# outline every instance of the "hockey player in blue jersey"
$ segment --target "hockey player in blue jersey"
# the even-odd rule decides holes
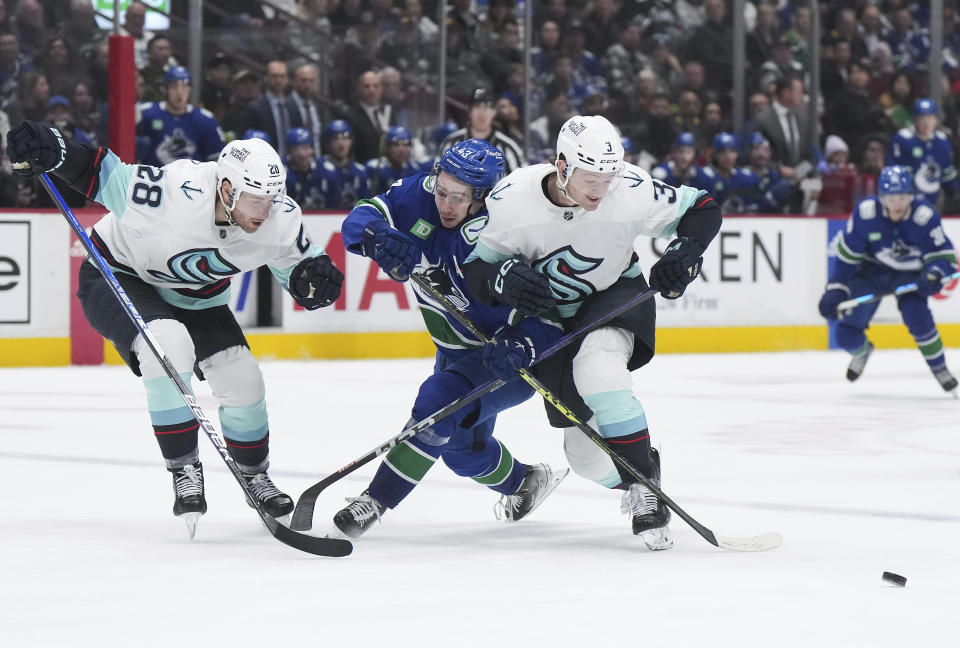
[[[306,128],[297,127],[289,130],[286,136],[286,148],[287,154],[284,160],[287,170],[286,189],[289,196],[300,205],[303,210],[319,210],[328,208],[327,200],[331,193],[331,189],[338,181],[335,173],[325,167],[314,155],[314,138]]]
[[[190,159],[200,161],[216,160],[224,144],[224,136],[215,119],[209,111],[189,104],[191,77],[189,70],[179,66],[173,66],[165,74],[167,100],[146,105],[142,110],[136,130],[140,162],[159,167],[179,159]]]
[[[831,269],[826,290],[819,303],[819,312],[829,320],[837,320],[836,334],[838,345],[853,355],[845,376],[851,381],[858,379],[875,347],[864,334],[880,303],[864,303],[847,313],[838,313],[838,304],[852,297],[889,291],[901,285],[916,282],[917,290],[900,294],[896,298],[902,318],[934,376],[945,391],[955,390],[958,382],[947,368],[943,345],[927,302],[928,298],[941,290],[941,280],[957,270],[957,255],[950,240],[944,232],[939,214],[930,202],[914,195],[915,189],[909,171],[897,165],[883,168],[878,181],[878,195],[864,200],[857,204],[838,243],[836,260]]]
[[[691,181],[690,186],[709,192],[725,212],[737,212],[741,210],[741,205],[735,193],[735,185],[745,185],[745,179],[741,178],[743,171],[736,166],[738,155],[738,148],[736,139],[732,134],[725,132],[720,132],[713,138],[712,164],[705,167],[701,167],[696,177]]]
[[[110,211],[92,227],[91,239],[188,388],[194,370],[206,380],[219,403],[219,419],[226,446],[248,484],[249,491],[274,518],[292,512],[293,500],[274,485],[267,473],[269,462],[269,428],[262,372],[229,305],[231,277],[266,264],[299,305],[311,310],[335,303],[344,277],[320,247],[311,243],[303,227],[300,208],[284,194],[284,171],[278,154],[260,139],[231,141],[216,162],[176,161],[162,168],[125,164],[106,148],[68,142],[49,124],[26,122],[10,131],[8,151],[18,173],[29,174],[36,168],[56,175]],[[149,345],[125,313],[111,286],[91,263],[83,263],[79,273],[78,297],[91,327],[111,342],[133,373],[142,378],[153,431],[168,471],[172,474],[175,497],[173,514],[185,517],[192,538],[197,519],[207,510],[198,444],[199,425]]]
[[[370,257],[395,280],[406,281],[416,266],[421,266],[431,282],[454,303],[465,306],[464,314],[496,341],[482,345],[429,295],[415,288],[424,320],[437,348],[434,373],[422,384],[412,411],[412,420],[420,420],[498,375],[509,382],[423,432],[390,450],[367,489],[333,517],[337,531],[353,539],[361,535],[389,509],[395,508],[412,491],[439,457],[458,475],[469,477],[503,495],[496,509],[509,521],[519,520],[535,508],[567,473],[555,474],[547,464],[524,464],[513,458],[506,446],[492,436],[497,413],[527,400],[534,392],[515,372],[531,363],[538,349],[544,349],[562,334],[558,325],[541,318],[526,318],[516,325],[509,325],[518,314],[509,306],[489,307],[469,295],[459,266],[471,252],[488,216],[483,200],[505,171],[504,154],[483,140],[471,139],[455,144],[444,152],[432,171],[401,179],[386,192],[358,203],[345,220],[341,231],[348,251]]]
[[[942,187],[955,200],[960,199],[960,184],[954,164],[951,144],[945,134],[937,130],[938,108],[930,98],[920,98],[915,101],[912,111],[915,126],[901,129],[893,135],[888,146],[886,161],[887,166],[898,165],[911,170],[916,191],[921,194],[931,203],[936,205]]]
[[[790,184],[782,176],[777,168],[770,164],[771,154],[771,147],[768,140],[759,132],[755,132],[750,139],[748,151],[748,165],[739,167],[732,180],[732,190],[734,205],[728,206],[729,210],[739,213],[782,213],[789,202]]]
[[[386,192],[396,180],[420,173],[423,169],[411,160],[411,154],[412,136],[407,128],[400,126],[393,126],[388,130],[384,140],[384,155],[370,160],[365,165],[368,176],[371,195]]]
[[[363,165],[353,160],[352,152],[353,144],[353,132],[348,122],[341,120],[333,120],[326,125],[323,131],[323,150],[328,153],[320,159],[324,171],[332,180],[325,194],[327,209],[350,209],[358,200],[371,197],[366,169]]]
[[[696,152],[696,140],[693,134],[689,132],[682,132],[676,137],[668,160],[654,168],[651,172],[652,177],[672,186],[679,186],[685,184],[692,185],[694,180],[700,172],[700,167],[695,164]]]

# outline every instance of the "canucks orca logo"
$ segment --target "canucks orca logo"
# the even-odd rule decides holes
[[[590,272],[601,265],[602,259],[594,259],[580,255],[573,250],[571,246],[566,246],[535,262],[534,268],[549,278],[551,288],[558,304],[576,303],[597,291],[594,285],[578,276]]]
[[[188,250],[180,253],[170,258],[167,263],[171,274],[153,270],[148,270],[152,276],[163,281],[185,283],[210,283],[240,272],[238,268],[224,259],[217,249],[206,248]]]
[[[434,289],[449,300],[458,310],[465,311],[471,303],[454,283],[443,266],[436,266],[425,269],[422,273]],[[423,298],[427,300],[431,303],[436,303],[436,300],[428,293],[423,293],[418,290]],[[462,276],[458,268],[457,273]]]
[[[928,157],[920,166],[917,170],[914,176],[914,181],[918,191],[925,193],[930,194],[939,192],[941,187],[942,170],[934,158]]]

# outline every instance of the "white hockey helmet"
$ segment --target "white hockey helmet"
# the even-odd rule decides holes
[[[227,216],[232,221],[232,212],[243,192],[258,196],[277,196],[285,193],[286,183],[286,170],[277,152],[264,140],[254,138],[242,140],[233,140],[224,147],[219,156],[217,170],[217,193],[227,212]],[[229,203],[224,200],[220,190],[223,180],[229,180],[232,188],[232,194]]]
[[[574,116],[567,120],[560,129],[557,141],[557,163],[562,159],[566,162],[566,174],[558,172],[558,183],[561,188],[565,187],[575,168],[598,173],[620,173],[623,169],[624,150],[620,135],[611,122],[602,116]]]

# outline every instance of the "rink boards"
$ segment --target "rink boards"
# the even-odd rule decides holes
[[[719,235],[705,255],[702,274],[679,301],[658,300],[658,352],[717,352],[827,349],[830,331],[815,308],[826,281],[828,255],[846,219],[797,216],[744,217],[727,215]],[[339,230],[344,214],[306,214],[305,223],[314,242],[323,245],[345,275],[344,292],[334,307],[309,312],[300,308],[281,290],[280,327],[252,329],[256,284],[249,273],[233,278],[232,307],[247,330],[252,349],[261,358],[391,358],[429,356],[434,348],[424,331],[411,286],[390,281],[370,260],[345,252]],[[85,253],[58,212],[6,212],[0,213],[0,366],[33,366],[120,362],[115,352],[88,329],[73,295],[77,270]],[[871,327],[871,337],[878,346],[890,348],[913,346],[892,300],[886,299]],[[960,297],[954,295],[955,284],[931,302],[945,344],[960,347]],[[648,268],[663,250],[667,241],[640,239],[637,250],[643,267]],[[943,224],[954,243],[960,242],[960,219],[949,218]],[[78,210],[78,217],[88,228],[99,219],[103,210]]]

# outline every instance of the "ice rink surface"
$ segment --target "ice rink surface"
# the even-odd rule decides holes
[[[674,515],[674,549],[656,554],[644,549],[619,511],[619,492],[606,491],[572,474],[532,516],[511,526],[493,519],[496,494],[437,465],[413,494],[360,541],[347,559],[318,558],[295,551],[268,536],[209,442],[201,437],[209,506],[193,542],[171,511],[172,487],[151,432],[139,381],[119,367],[0,369],[0,467],[4,483],[0,517],[0,647],[45,646],[474,646],[573,647],[760,646],[889,647],[960,646],[960,402],[943,394],[916,351],[877,351],[857,384],[843,380],[846,358],[841,352],[660,356],[633,376],[663,459],[664,491],[717,534],[744,535],[779,530],[784,546],[766,553],[737,554],[712,547]],[[400,431],[429,360],[335,362],[265,362],[274,480],[292,496]],[[519,459],[565,465],[560,435],[547,427],[540,401],[532,400],[501,417],[498,433]],[[318,501],[315,529],[323,531],[345,497],[363,491],[379,459],[330,488]],[[197,388],[203,409],[216,423],[216,405],[205,386]],[[885,569],[908,577],[903,590],[880,582]],[[954,370],[960,369],[960,352],[947,350]]]

